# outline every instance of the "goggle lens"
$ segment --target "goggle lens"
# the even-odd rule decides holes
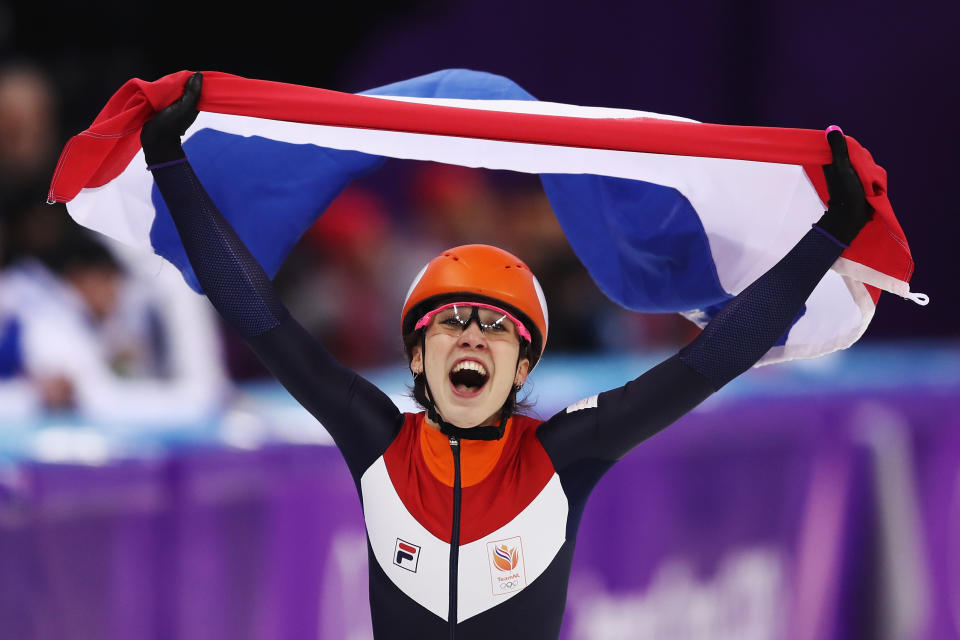
[[[446,326],[458,328],[462,333],[475,319],[482,333],[490,332],[494,334],[501,332],[512,334],[510,330],[511,325],[516,328],[517,334],[531,343],[531,335],[524,325],[514,316],[507,311],[496,306],[478,303],[463,302],[446,304],[425,314],[415,325],[415,330],[427,326],[435,316],[440,326]]]

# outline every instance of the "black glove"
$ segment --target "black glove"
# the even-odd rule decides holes
[[[833,155],[833,163],[822,167],[826,179],[829,196],[828,209],[816,224],[820,228],[844,244],[849,245],[860,231],[872,217],[874,211],[867,202],[861,182],[850,162],[845,137],[839,128],[833,127],[826,136]]]
[[[201,92],[203,76],[201,72],[196,72],[186,81],[183,95],[176,101],[158,112],[142,127],[140,139],[148,166],[171,161],[185,157],[180,138],[195,120],[198,114],[197,106]]]

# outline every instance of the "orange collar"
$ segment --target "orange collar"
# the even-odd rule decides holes
[[[499,459],[504,446],[510,435],[513,419],[509,418],[506,423],[503,437],[498,440],[489,441],[475,440],[461,440],[461,487],[473,486],[484,479],[494,467]],[[453,457],[448,436],[426,424],[425,414],[420,414],[417,419],[420,436],[420,448],[426,465],[435,477],[448,486],[452,487],[454,483],[454,470]]]

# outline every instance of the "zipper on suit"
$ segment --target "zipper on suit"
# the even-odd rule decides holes
[[[460,441],[454,436],[450,436],[449,441],[454,460],[453,513],[452,528],[450,546],[449,577],[449,606],[448,617],[450,632],[450,640],[454,640],[457,620],[457,604],[458,572],[460,529],[461,489]]]

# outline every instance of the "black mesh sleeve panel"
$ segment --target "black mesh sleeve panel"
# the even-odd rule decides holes
[[[154,179],[168,207],[194,270],[205,294],[227,323],[244,337],[256,336],[278,325],[287,313],[275,293],[269,278],[229,224],[220,213],[188,163],[183,162],[153,169]]]
[[[358,482],[361,473],[382,454],[402,425],[402,415],[389,397],[369,382],[339,362],[290,316],[276,294],[268,277],[212,201],[188,163],[183,162],[153,169],[154,178],[170,211],[191,263],[207,296],[229,325],[239,332],[273,375],[331,434]]]
[[[823,277],[842,252],[843,248],[816,229],[811,229],[785,257],[727,304],[704,329],[698,337],[680,351],[680,359],[708,379],[717,390],[755,364],[784,334],[801,311],[806,300]]]

